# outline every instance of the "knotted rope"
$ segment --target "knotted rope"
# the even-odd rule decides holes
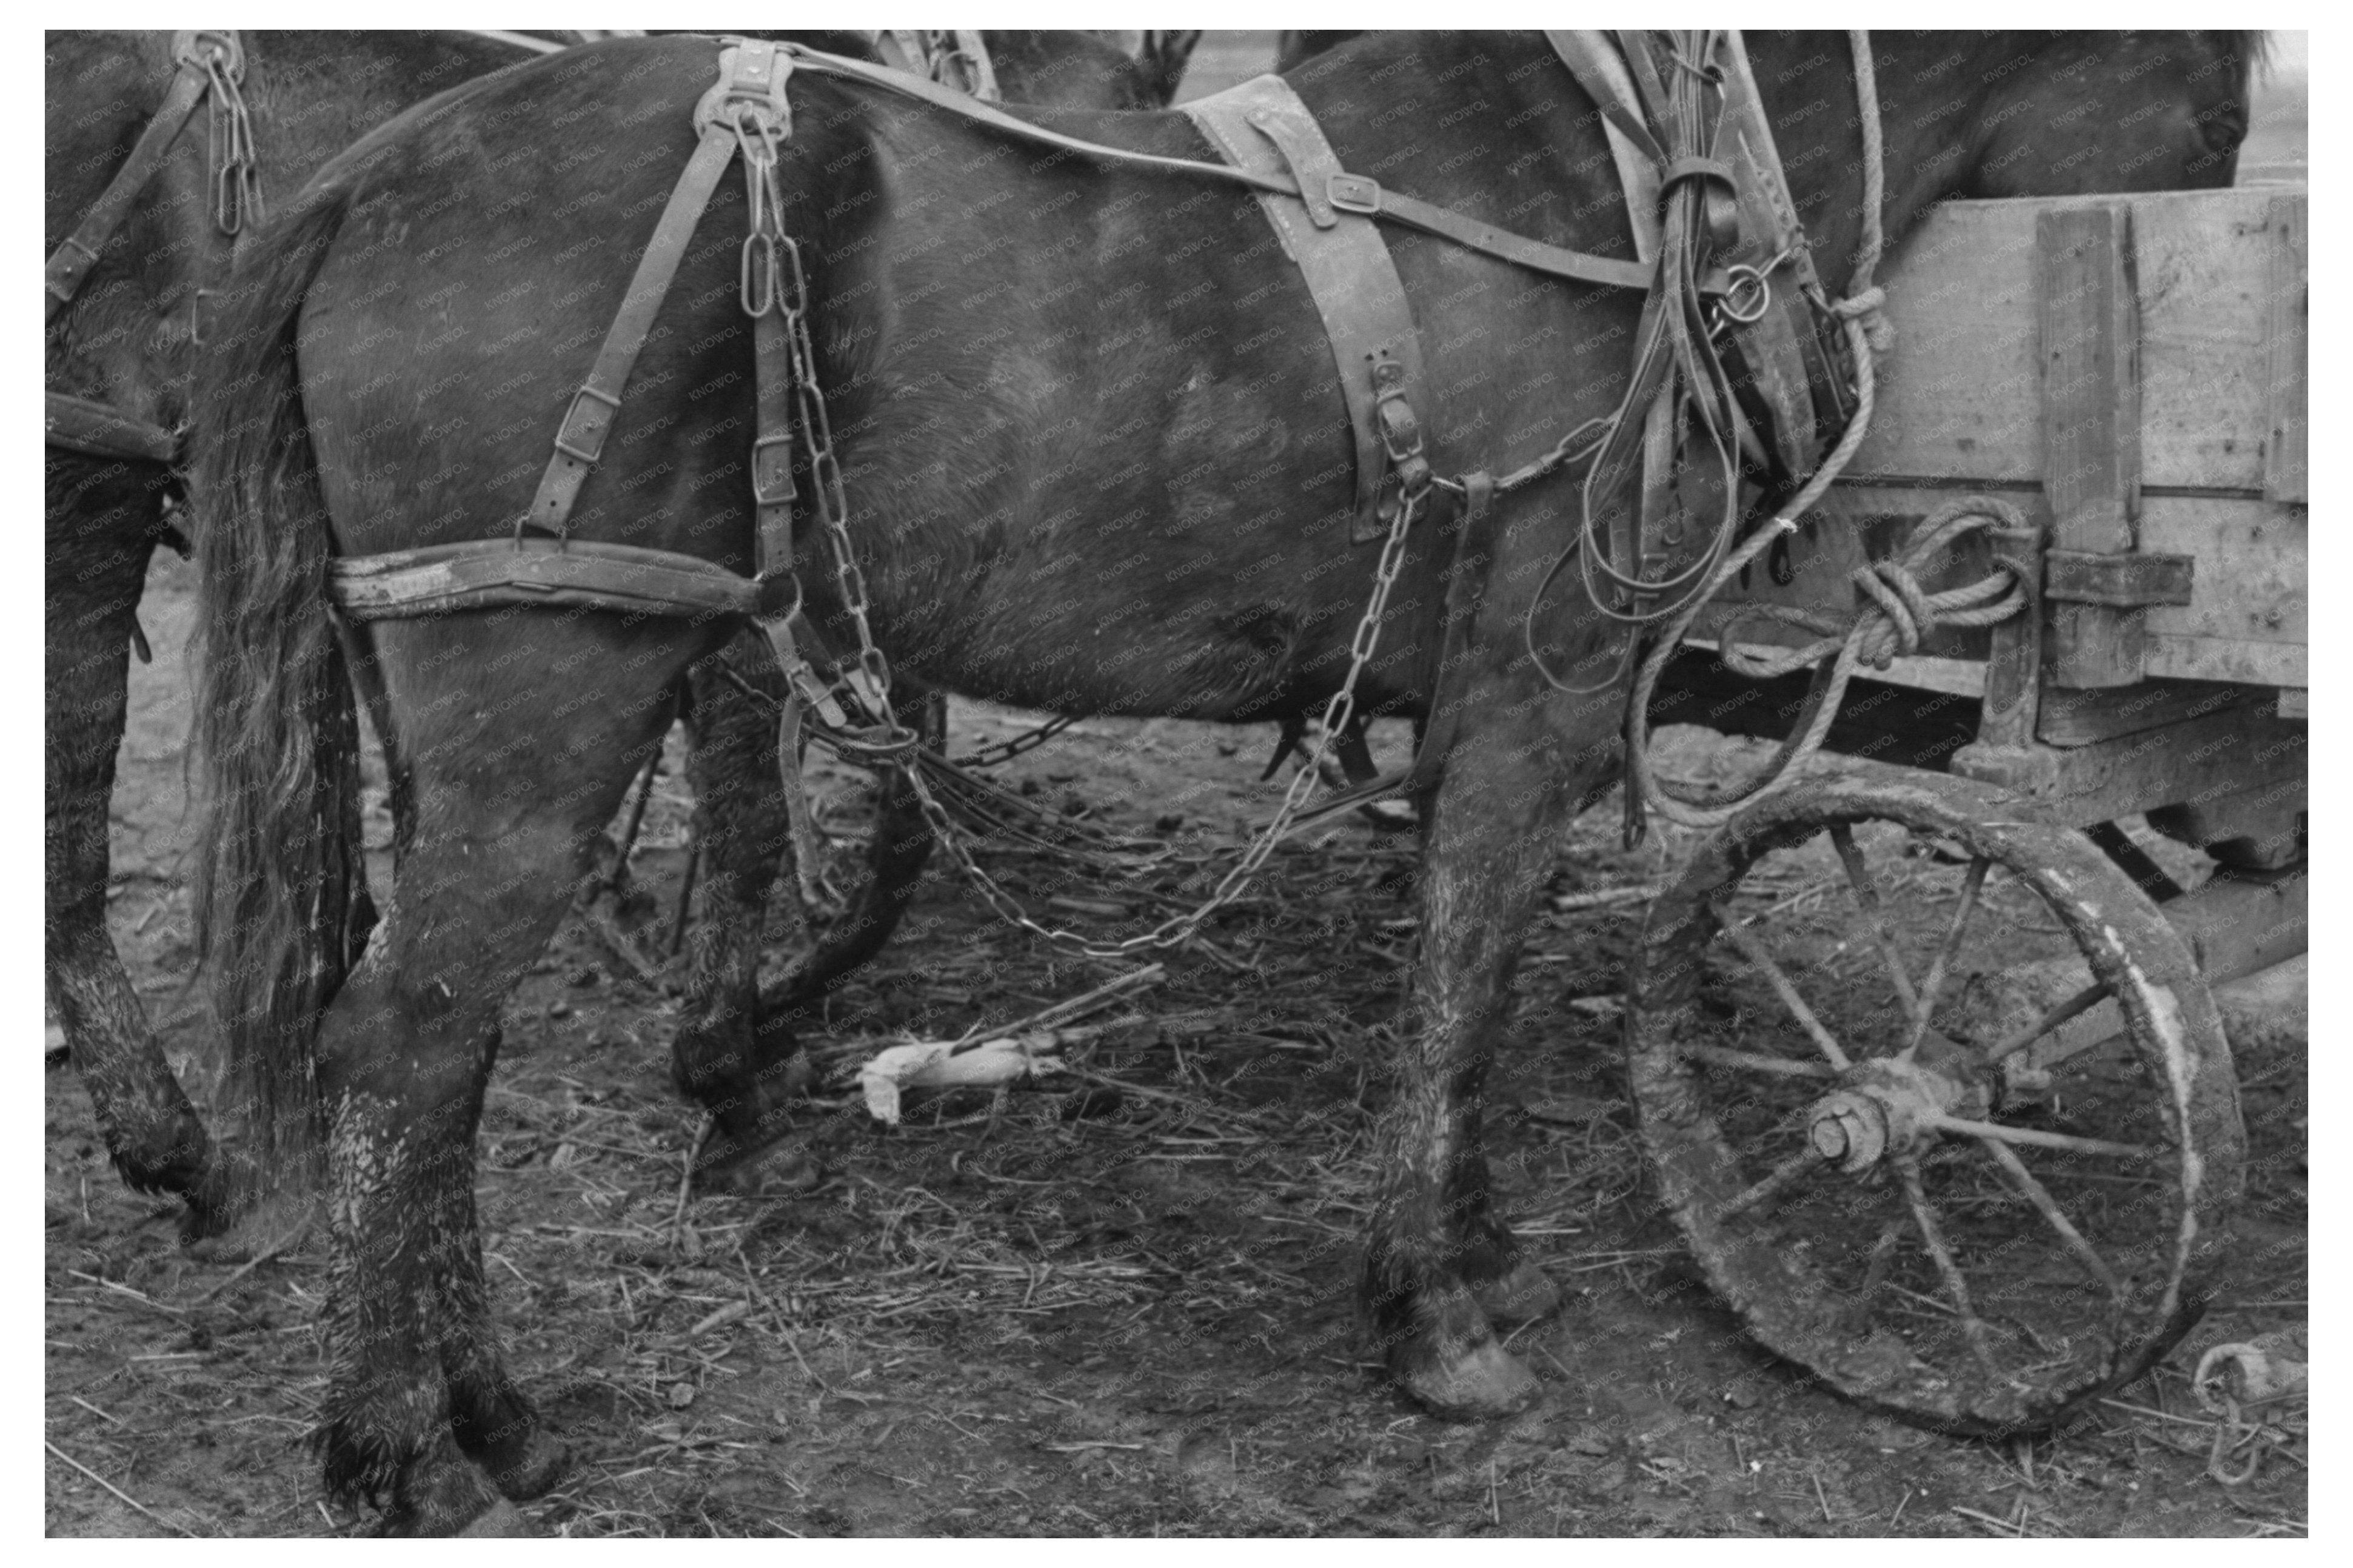
[[[1726,799],[1707,800],[1681,791],[1657,775],[1650,759],[1648,707],[1664,670],[1699,615],[1722,589],[1817,504],[1863,443],[1875,408],[1875,357],[1893,347],[1894,333],[1883,313],[1885,292],[1874,281],[1883,250],[1883,159],[1875,76],[1867,31],[1850,31],[1863,155],[1861,232],[1848,292],[1828,307],[1841,324],[1855,376],[1856,413],[1832,450],[1780,514],[1725,556],[1704,593],[1694,596],[1651,646],[1638,672],[1625,716],[1630,789],[1641,807],[1687,826],[1715,828],[1767,791],[1821,747],[1854,671],[1864,663],[1883,670],[1894,657],[1914,652],[1937,627],[1983,627],[2008,619],[2029,604],[2027,588],[2006,563],[1978,583],[1933,595],[1921,589],[1916,575],[1967,534],[1990,526],[2022,529],[2026,522],[2014,506],[1991,497],[1968,496],[1941,508],[1924,524],[1903,558],[1857,568],[1851,579],[1868,602],[1851,624],[1842,627],[1829,616],[1781,607],[1756,607],[1725,624],[1719,640],[1722,662],[1736,673],[1760,680],[1817,666],[1800,721],[1772,758]],[[1752,651],[1737,648],[1733,634],[1741,620],[1754,618],[1797,625],[1822,635],[1802,650]]]

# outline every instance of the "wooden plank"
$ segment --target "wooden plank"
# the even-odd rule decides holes
[[[2302,503],[2308,501],[2307,465],[2308,291],[2306,195],[2274,196],[2267,208],[2270,225],[2267,346],[2269,368],[2264,476],[2265,499]]]
[[[2298,686],[2282,688],[2278,694],[2277,716],[2283,720],[2308,720],[2308,688]]]
[[[2093,556],[2132,550],[2140,485],[2139,328],[2130,207],[2120,205],[2048,210],[2036,217],[2037,292],[2044,493],[2052,513],[2050,546]],[[2047,678],[2063,688],[2128,686],[2141,678],[2146,644],[2146,613],[2139,609],[2053,600],[2046,605],[2044,649]]]
[[[2306,775],[2306,724],[2282,721],[2258,708],[2225,710],[2176,725],[2073,748],[2009,748],[1972,746],[1955,754],[1950,771],[2000,786],[2034,800],[2066,825],[2087,825],[2160,807],[2292,783],[2300,787]]]
[[[2258,643],[2197,638],[2175,638],[2152,644],[2147,662],[2147,674],[2152,678],[2236,683],[2274,686],[2301,686],[2308,683],[2306,650],[2299,645]]]
[[[2271,694],[2263,688],[2189,681],[2147,682],[2127,690],[2055,691],[2044,694],[2034,737],[2050,746],[2078,747],[2154,729],[2231,707],[2264,705]]]
[[[1896,343],[1881,367],[1877,414],[1851,473],[2034,483],[2042,476],[2037,329],[2035,228],[2042,213],[2130,203],[2141,314],[2142,479],[2146,487],[2263,493],[2270,415],[2274,202],[2285,193],[2276,188],[1944,204],[1920,223],[1883,274]]]

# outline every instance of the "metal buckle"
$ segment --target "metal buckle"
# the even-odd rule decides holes
[[[751,465],[752,486],[755,503],[762,506],[787,503],[797,499],[797,492],[790,471],[792,431],[755,439]]]
[[[78,236],[69,236],[49,260],[46,281],[48,292],[59,302],[68,302],[73,298],[80,283],[99,260],[99,255],[81,241]],[[69,249],[79,253],[79,260],[68,254]]]
[[[1380,210],[1381,186],[1371,177],[1344,173],[1335,173],[1327,177],[1325,187],[1327,198],[1334,209],[1361,216],[1376,216]]]
[[[602,445],[613,427],[613,418],[620,406],[620,399],[585,384],[575,395],[554,441],[554,450],[586,464],[595,464],[600,456]],[[589,400],[603,405],[606,410],[601,427],[592,422],[575,438],[575,421],[582,418],[584,402]]]

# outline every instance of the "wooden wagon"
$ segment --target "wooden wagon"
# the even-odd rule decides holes
[[[1862,1402],[1951,1431],[2028,1430],[2141,1373],[2193,1324],[2221,1268],[2246,1147],[2230,1054],[2209,988],[2301,954],[2306,941],[2306,195],[2299,185],[2196,193],[1951,204],[1912,238],[1886,282],[1894,333],[1872,435],[1816,518],[1713,607],[1698,631],[1771,641],[1746,609],[1766,603],[1853,615],[1853,569],[1894,555],[1930,514],[1971,493],[2007,501],[2026,524],[1949,553],[1930,589],[2010,564],[2031,592],[2030,611],[1982,630],[1943,632],[1852,687],[1816,766],[1717,830],[1649,914],[1627,1005],[1631,1086],[1665,1198],[1715,1286],[1764,1342]],[[1679,655],[1652,720],[1778,736],[1802,701],[1803,676],[1752,684],[1695,649]],[[2117,820],[2137,817],[2215,860],[2213,877],[2185,896]]]

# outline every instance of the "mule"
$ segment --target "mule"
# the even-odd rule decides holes
[[[207,921],[222,1007],[284,1163],[325,1159],[336,1224],[325,1327],[334,1361],[322,1431],[328,1483],[377,1502],[396,1532],[505,1526],[552,1445],[499,1360],[473,1213],[471,1140],[497,1049],[500,1001],[547,940],[625,787],[668,725],[672,683],[730,635],[721,619],[514,609],[338,626],[322,588],[331,557],[509,536],[693,136],[689,111],[715,79],[711,44],[655,38],[606,43],[459,91],[371,137],[325,170],[253,260],[200,407]],[[1350,543],[1353,443],[1315,312],[1253,200],[1201,178],[1038,151],[938,107],[803,72],[778,172],[786,224],[807,264],[815,344],[878,641],[931,685],[1049,710],[1251,721],[1312,714],[1336,688],[1377,562]],[[1534,663],[1609,673],[1621,635],[1587,598],[1535,591],[1571,522],[1572,476],[1499,498],[1444,759],[1419,788],[1421,930],[1366,1233],[1361,1299],[1391,1375],[1426,1408],[1469,1419],[1521,1409],[1537,1387],[1493,1327],[1556,1301],[1491,1209],[1479,1110],[1523,931],[1567,813],[1614,765],[1620,694],[1564,694]],[[2253,41],[2246,35],[1911,35],[1875,41],[1891,235],[1940,198],[2221,185],[2231,179]],[[1535,35],[1373,36],[1331,49],[1290,78],[1348,167],[1535,238],[1624,260],[1632,243],[1595,107]],[[1525,464],[1615,405],[1641,302],[1630,291],[1549,281],[1418,233],[1385,230],[1426,345],[1428,449],[1442,472]],[[744,199],[722,185],[662,310],[574,526],[575,537],[691,553],[741,573],[754,562],[742,435],[752,404],[736,291]],[[1833,284],[1858,244],[1862,169],[1847,38],[1779,32],[1748,39],[1798,208]],[[396,776],[403,850],[389,910],[348,972],[342,761],[349,694],[324,671],[338,635],[351,647]],[[1411,532],[1361,701],[1396,713],[1425,710],[1453,518],[1435,513]],[[1030,111],[1039,122],[1111,145],[1195,160],[1214,156],[1183,116]],[[788,1070],[789,1043],[775,1039],[699,1089],[723,1121]],[[829,573],[801,574],[812,618],[845,625]]]
[[[93,1101],[111,1160],[132,1188],[183,1196],[188,1235],[208,1235],[227,1224],[231,1186],[212,1136],[166,1063],[108,932],[109,802],[124,725],[128,659],[135,643],[145,653],[136,618],[150,557],[159,542],[189,547],[168,519],[181,482],[165,456],[105,456],[52,444],[45,451],[45,983],[70,1058]],[[221,228],[208,181],[206,106],[183,128],[100,261],[47,331],[47,386],[107,406],[166,433],[186,427],[200,304],[226,279],[236,238]],[[262,189],[286,196],[364,131],[429,94],[531,57],[515,43],[463,32],[263,33],[242,33],[243,83]],[[52,32],[47,39],[45,253],[54,253],[114,176],[171,86],[176,68],[170,32]],[[1164,106],[1182,72],[1192,35],[1150,35],[1134,55],[1087,33],[1018,31],[985,34],[1002,82],[1016,98],[1114,110]],[[735,999],[707,979],[744,945],[732,863],[722,860],[709,940],[699,943],[691,993],[723,1018]],[[756,836],[761,822],[733,809],[741,770],[700,767],[723,847]],[[735,732],[761,730],[733,687],[716,683],[703,703],[716,758],[727,759]],[[875,58],[860,34],[789,35]]]

